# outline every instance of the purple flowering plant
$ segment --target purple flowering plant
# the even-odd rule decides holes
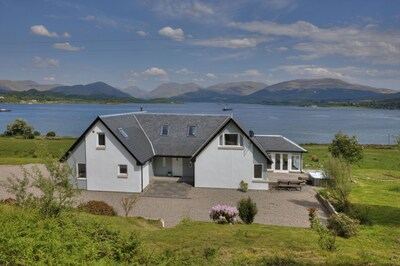
[[[212,207],[210,211],[209,212],[210,219],[211,219],[215,222],[222,224],[232,224],[236,223],[239,219],[238,217],[239,213],[238,209],[235,207],[233,207],[225,205],[217,205],[213,207]]]

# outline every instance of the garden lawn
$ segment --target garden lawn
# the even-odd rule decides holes
[[[0,164],[5,165],[14,165],[34,163],[39,163],[40,161],[38,149],[39,150],[41,145],[44,145],[53,156],[57,157],[61,157],[72,145],[76,139],[74,138],[61,138],[49,139],[45,138],[31,139],[26,139],[6,137],[0,137]]]

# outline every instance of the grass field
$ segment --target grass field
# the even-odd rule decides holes
[[[18,138],[0,137],[0,165],[14,165],[34,163],[40,163],[39,152],[40,146],[44,145],[52,155],[56,156],[62,156],[69,148],[74,143],[76,139],[72,138],[57,138],[53,139],[41,138],[29,140]]]
[[[365,147],[365,155],[363,160],[353,167],[354,181],[353,191],[351,195],[351,202],[355,204],[369,209],[372,226],[361,226],[359,235],[349,239],[337,238],[338,250],[333,252],[324,251],[318,246],[318,233],[306,228],[294,228],[255,224],[251,225],[219,225],[210,223],[183,220],[176,228],[162,229],[156,223],[134,218],[94,216],[83,214],[76,214],[83,220],[94,221],[119,231],[123,235],[128,235],[133,231],[139,233],[146,258],[154,264],[173,265],[222,265],[300,265],[304,264],[329,265],[400,265],[400,149],[392,147],[371,147]],[[0,161],[3,165],[7,159],[9,164],[17,164],[27,162],[36,162],[37,158],[30,158],[31,152],[35,150],[36,140],[16,140],[0,138]],[[312,168],[322,167],[327,155],[327,145],[304,145],[309,152],[305,155],[304,164]],[[66,150],[74,141],[70,139],[62,140],[37,140],[44,141],[50,145],[49,150],[55,152],[61,149]],[[311,162],[311,155],[315,155],[319,158],[318,162]],[[3,147],[4,142],[8,148]]]

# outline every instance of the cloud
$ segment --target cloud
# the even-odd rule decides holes
[[[33,67],[38,68],[56,68],[60,67],[59,59],[49,58],[42,58],[38,56],[36,56],[32,59],[33,65]]]
[[[262,76],[262,72],[261,74],[260,71],[256,69],[248,69],[250,70],[245,70],[241,72],[237,73],[232,73],[226,74],[229,76],[235,78],[254,78]]]
[[[99,16],[89,15],[85,17],[82,17],[81,20],[82,20],[94,23],[99,27],[104,26],[108,26],[115,27],[117,26],[117,22],[113,19],[108,17],[103,16]]]
[[[185,75],[192,74],[193,72],[184,67],[185,68],[180,69],[174,72],[177,74],[181,74]]]
[[[132,78],[154,79],[159,80],[167,80],[168,78],[168,74],[164,69],[156,67],[153,67],[141,72],[130,71],[127,75]]]
[[[311,60],[325,56],[336,55],[347,57],[378,64],[396,65],[400,64],[400,44],[399,31],[384,31],[380,30],[375,26],[367,25],[363,27],[350,26],[342,27],[320,28],[306,21],[300,21],[290,24],[280,24],[273,22],[260,22],[256,21],[246,23],[236,22],[230,23],[229,27],[243,30],[268,36],[276,36],[292,38],[301,42],[295,44],[293,48],[298,51],[307,53],[305,54],[293,57],[290,59]]]
[[[260,39],[252,38],[215,38],[217,39],[196,40],[192,41],[192,44],[202,46],[212,47],[227,48],[233,49],[246,48],[251,48],[256,47],[256,46],[259,42],[266,41],[266,39],[264,38],[258,38]]]
[[[291,10],[295,8],[296,6],[296,5],[293,0],[270,0],[268,1],[264,1],[263,3],[267,8],[276,10],[287,9]]]
[[[41,25],[32,25],[30,29],[32,34],[39,36],[42,36],[51,38],[55,38],[60,37],[56,32],[49,32],[47,28],[45,26]],[[69,33],[67,32],[65,32],[60,36],[65,38],[69,38],[71,37]]]
[[[46,76],[48,77],[43,77],[44,82],[45,81],[49,81],[53,82],[57,79],[53,76]]]
[[[336,70],[325,67],[314,65],[288,65],[284,66],[280,66],[269,70],[272,72],[278,72],[282,71],[287,73],[293,76],[305,78],[322,78],[327,77],[345,79],[349,79],[349,77],[344,74],[343,74]]]
[[[200,19],[204,20],[204,17],[208,17],[213,16],[215,12],[210,6],[205,4],[198,1],[180,1],[162,0],[160,1],[155,1],[153,5],[153,10],[159,14],[163,16],[171,17],[175,19],[177,18]]]
[[[170,38],[176,41],[183,41],[185,38],[183,30],[180,28],[178,28],[174,29],[168,26],[166,27],[165,27],[160,30],[159,29],[159,34],[166,37]]]
[[[215,79],[218,77],[213,73],[207,73],[206,76],[207,78],[211,79]]]
[[[151,35],[147,32],[141,30],[136,32],[139,36],[144,37]]]
[[[289,49],[289,48],[281,46],[282,47],[277,47],[276,50],[279,51],[288,51]]]
[[[63,43],[55,43],[51,46],[54,48],[60,50],[70,51],[74,52],[83,50],[84,48],[85,47],[80,47],[74,46],[67,42]]]

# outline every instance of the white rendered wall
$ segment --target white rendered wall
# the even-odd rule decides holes
[[[146,164],[142,166],[143,178],[143,189],[146,188],[149,183],[150,177],[150,171],[151,165],[150,167],[150,162],[146,162]]]
[[[88,133],[85,138],[86,146],[87,188],[88,190],[105,191],[130,192],[141,192],[141,167],[136,165],[136,161],[126,150],[114,136],[107,129],[101,122],[97,122],[94,126]],[[97,136],[100,132],[105,133],[105,149],[97,149]],[[128,177],[118,177],[118,164],[124,164],[128,166]]]
[[[195,187],[226,188],[237,189],[240,185],[240,181],[243,180],[249,184],[249,189],[254,189],[267,190],[268,186],[266,173],[266,159],[261,159],[261,153],[256,156],[253,155],[253,151],[260,153],[246,137],[243,138],[243,148],[236,148],[219,147],[219,135],[217,135],[215,139],[211,141],[207,147],[197,156],[195,164]],[[254,180],[254,162],[259,160],[263,160],[264,167],[263,176],[263,180]],[[220,133],[241,133],[240,129],[232,122]]]
[[[69,178],[74,184],[77,188],[81,189],[85,189],[87,188],[87,184],[86,179],[82,178],[77,178],[77,165],[78,163],[85,164],[86,162],[86,154],[85,141],[83,140],[74,150],[70,155],[67,160],[67,163],[69,166],[73,171],[73,176],[69,176]]]

